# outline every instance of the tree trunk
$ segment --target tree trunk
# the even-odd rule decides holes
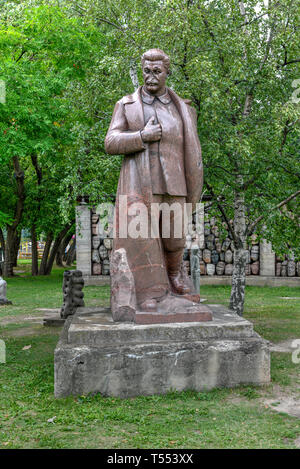
[[[38,274],[38,249],[37,244],[36,227],[34,224],[31,229],[31,233],[32,251],[32,261],[31,270],[32,276],[37,276]]]
[[[38,269],[38,247],[36,231],[36,225],[41,208],[41,198],[40,187],[42,182],[43,174],[42,169],[39,165],[37,156],[35,153],[31,155],[31,160],[36,173],[37,179],[38,192],[37,201],[38,202],[37,209],[37,214],[35,218],[34,224],[33,224],[31,229],[32,249],[32,276],[35,276],[39,274]]]
[[[39,270],[39,275],[46,275],[46,270],[48,257],[50,249],[53,239],[53,235],[52,233],[48,233],[45,245],[41,262]]]
[[[55,261],[57,266],[62,267],[63,267],[63,247],[64,241],[63,239],[57,251],[56,256],[56,257]]]
[[[4,252],[5,248],[5,241],[3,232],[1,228],[0,229],[0,244]]]
[[[18,255],[19,250],[20,246],[21,237],[21,233],[16,232],[14,238],[14,245],[13,250],[14,248],[13,257],[13,267],[17,267]]]
[[[132,59],[130,62],[130,67],[129,72],[132,83],[136,92],[137,88],[138,90],[139,84],[137,70],[135,61]]]
[[[15,250],[14,249],[14,234],[15,234],[13,229],[11,226],[7,226],[7,237],[5,245],[4,263],[3,268],[3,275],[6,277],[12,277],[13,275],[14,257]]]
[[[235,249],[234,254],[234,262],[232,278],[232,284],[230,302],[230,309],[234,311],[237,315],[243,316],[245,293],[246,267],[247,260],[246,239],[246,224],[245,215],[244,192],[241,190],[235,192],[234,217]],[[242,183],[242,177],[238,177],[238,182]]]
[[[72,238],[73,234],[71,233],[70,233],[66,235],[62,241],[59,248],[57,252],[56,259],[56,264],[59,266],[63,267],[63,262],[65,259],[65,250],[68,244]]]
[[[64,228],[58,235],[55,240],[50,253],[45,272],[46,275],[50,275],[53,265],[57,252],[63,239],[71,228],[73,224],[73,222],[64,227]]]
[[[23,213],[24,208],[25,194],[24,177],[24,173],[21,168],[18,157],[14,156],[12,159],[14,170],[14,174],[16,185],[16,189],[17,201],[15,207],[14,220],[12,224],[7,226],[7,237],[5,249],[4,272],[4,276],[9,277],[13,277],[13,268],[16,263],[17,254],[16,250],[19,248],[20,236],[17,232],[17,229],[21,221]]]
[[[76,253],[76,240],[74,239],[67,254],[66,259],[66,264],[67,266],[71,266],[75,259]]]
[[[73,233],[70,233],[65,239],[65,241],[63,253],[63,261],[66,262],[67,260],[68,252],[66,252],[66,249],[68,245],[71,241],[73,236]]]

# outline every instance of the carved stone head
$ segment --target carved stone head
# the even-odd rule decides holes
[[[170,60],[168,56],[162,50],[158,49],[150,49],[142,55],[141,59],[144,82],[144,85],[148,93],[155,95],[159,95],[164,93],[167,76],[169,75],[170,65]]]

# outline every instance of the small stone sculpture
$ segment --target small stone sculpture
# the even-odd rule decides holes
[[[77,308],[84,306],[84,302],[83,298],[84,294],[82,290],[84,286],[84,281],[82,277],[82,272],[78,270],[74,270],[70,271],[65,271],[63,281],[63,305],[60,313],[62,318],[66,318],[70,315],[75,314]]]
[[[199,248],[196,246],[192,246],[191,253],[190,261],[191,263],[191,273],[192,281],[194,286],[195,292],[199,294],[200,290],[200,265],[199,252]]]
[[[0,306],[3,305],[13,304],[12,303],[12,302],[7,300],[7,283],[2,277],[2,271],[0,267]]]

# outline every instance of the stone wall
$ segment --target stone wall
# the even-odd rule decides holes
[[[113,217],[111,213],[107,220],[107,226],[103,227],[102,219],[97,212],[97,208],[90,209],[87,204],[79,204],[76,211],[77,261],[77,268],[82,271],[84,276],[110,275],[110,260],[113,238]],[[202,276],[224,275],[228,276],[232,275],[234,249],[232,237],[228,231],[225,238],[220,235],[216,219],[212,217],[205,221],[203,227],[204,234],[198,241],[199,246],[200,270]],[[283,258],[277,257],[272,250],[272,246],[264,240],[259,242],[255,234],[253,235],[248,250],[248,262],[246,270],[246,276],[263,276],[272,277],[276,276],[289,277],[300,276],[300,261],[287,257]],[[187,270],[190,274],[190,249],[186,249],[184,259]],[[191,247],[187,243],[187,248]]]
[[[293,258],[289,258],[288,256],[285,256],[283,260],[282,257],[277,257],[276,255],[276,276],[287,277],[292,277],[296,276],[300,277],[300,261],[296,262]]]
[[[232,275],[233,269],[234,244],[231,235],[227,231],[227,235],[225,238],[220,236],[219,229],[215,217],[211,217],[210,219],[204,222],[204,241],[200,247],[199,253],[200,263],[200,275]],[[246,270],[246,275],[260,275],[260,246],[256,236],[253,236],[251,243],[248,247],[248,262]],[[186,269],[190,272],[189,254],[186,250],[185,255]]]
[[[96,212],[96,208],[92,208],[91,225],[92,237],[91,241],[92,245],[91,255],[92,265],[92,275],[110,275],[110,259],[112,247],[113,240],[111,236],[111,226],[106,231],[100,222],[100,216]]]

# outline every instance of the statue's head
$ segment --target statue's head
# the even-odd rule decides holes
[[[165,54],[162,50],[158,49],[150,49],[142,55],[141,59],[144,82],[145,87],[147,91],[151,94],[159,95],[164,91],[165,87],[166,80],[169,73],[170,65],[170,60],[167,54]]]

